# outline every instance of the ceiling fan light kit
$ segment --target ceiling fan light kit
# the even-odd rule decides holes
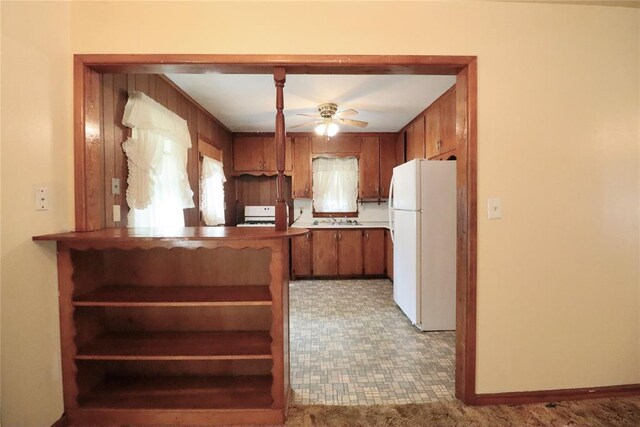
[[[337,113],[338,105],[334,103],[323,103],[318,106],[319,117],[306,114],[297,114],[306,117],[316,117],[316,119],[311,121],[293,126],[290,128],[295,128],[312,124],[316,125],[314,129],[315,133],[322,136],[334,137],[340,129],[339,124],[350,125],[361,127],[366,127],[368,123],[363,121],[341,118],[344,116],[351,116],[359,113],[356,110],[348,109]]]
[[[335,123],[329,120],[330,121],[321,123],[315,127],[315,134],[322,135],[332,137],[337,134],[339,130],[339,126]]]

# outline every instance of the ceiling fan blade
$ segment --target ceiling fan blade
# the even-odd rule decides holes
[[[318,115],[317,114],[313,115],[311,114],[297,113],[296,115],[307,117],[310,117],[315,119],[319,119],[322,118]]]
[[[288,127],[290,129],[292,129],[309,125],[315,124],[320,122],[323,120],[311,120],[313,121],[308,121],[303,123]]]
[[[340,111],[335,114],[341,118],[344,117],[352,116],[358,114],[358,111],[357,111],[353,109],[349,109],[341,111]]]
[[[337,119],[338,122],[342,124],[350,125],[360,127],[366,127],[368,124],[368,122],[358,120],[346,119]]]

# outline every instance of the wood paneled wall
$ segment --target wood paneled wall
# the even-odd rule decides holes
[[[127,225],[128,206],[126,202],[127,175],[128,171],[126,157],[121,146],[129,134],[129,129],[121,124],[129,91],[141,91],[181,117],[187,120],[193,147],[189,150],[187,168],[191,187],[194,193],[195,208],[185,209],[185,225],[190,226],[201,225],[199,211],[199,189],[197,140],[199,134],[212,141],[216,147],[223,150],[225,174],[227,178],[225,185],[226,225],[235,225],[236,214],[235,207],[235,179],[232,175],[233,170],[232,145],[232,135],[217,120],[177,89],[162,76],[150,74],[102,74],[102,123],[104,135],[104,158],[105,227],[122,227]],[[114,177],[120,179],[121,188],[120,195],[112,195],[111,182]],[[119,205],[121,209],[121,221],[117,223],[113,221],[113,205]]]
[[[244,206],[275,206],[276,198],[276,176],[263,176],[241,175],[236,178],[236,192],[238,223],[244,222]],[[284,180],[284,194],[285,200],[289,209],[289,218],[293,218],[293,205],[291,181],[291,177],[286,176]]]

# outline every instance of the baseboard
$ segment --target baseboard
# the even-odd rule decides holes
[[[65,413],[63,413],[59,419],[53,424],[52,423],[51,427],[68,427],[68,420]]]
[[[548,390],[540,391],[516,392],[485,394],[475,394],[469,404],[474,405],[524,404],[570,400],[578,400],[617,397],[640,396],[640,384],[586,388]]]

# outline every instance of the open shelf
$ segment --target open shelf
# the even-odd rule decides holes
[[[164,306],[168,307],[187,306],[231,306],[272,305],[271,298],[268,286],[103,286],[91,292],[75,297],[73,302],[74,306],[131,307],[139,307]]]
[[[78,403],[81,408],[138,409],[269,409],[273,402],[271,395],[272,376],[220,376],[210,377],[178,376],[174,377],[162,376],[152,377],[108,377],[90,391],[79,396]]]
[[[267,331],[227,331],[205,332],[121,332],[104,335],[78,349],[76,360],[226,360],[271,359],[271,337]]]

